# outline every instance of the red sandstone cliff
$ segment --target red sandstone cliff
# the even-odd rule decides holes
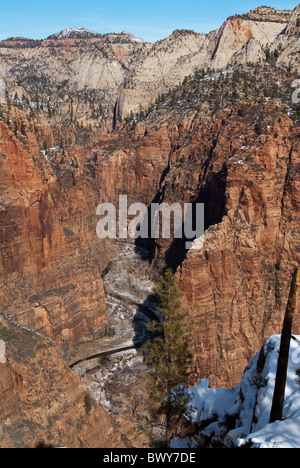
[[[172,125],[167,123],[163,128],[144,137],[145,127],[132,136],[125,133],[120,135],[99,135],[90,131],[84,132],[77,143],[62,148],[56,147],[40,152],[38,141],[47,140],[53,144],[59,138],[48,128],[40,127],[35,131],[20,111],[11,109],[9,115],[13,124],[0,123],[0,216],[1,228],[0,278],[1,284],[0,301],[2,310],[25,326],[41,332],[55,340],[61,347],[66,356],[78,342],[91,339],[104,333],[102,323],[106,316],[104,291],[101,274],[115,253],[118,247],[107,240],[100,240],[96,233],[97,218],[96,209],[100,202],[118,202],[119,193],[128,193],[128,202],[139,201],[149,204],[158,189],[161,175],[167,166],[174,141]],[[12,131],[15,125],[25,128],[25,135]],[[67,131],[74,136],[74,128]]]
[[[299,214],[299,149],[299,131],[286,116],[276,115],[268,109],[266,118],[267,134],[257,135],[251,126],[242,127],[233,115],[222,128],[213,152],[211,164],[215,173],[225,163],[227,170],[225,215],[219,224],[211,226],[205,233],[204,239],[196,241],[179,270],[180,284],[196,324],[197,353],[201,375],[209,378],[213,385],[237,384],[249,359],[269,335],[281,332],[282,325],[293,269],[300,263]],[[300,321],[297,315],[294,332],[299,333]]]
[[[195,321],[196,352],[201,376],[209,378],[213,385],[233,385],[238,383],[251,356],[257,351],[268,336],[275,333],[280,333],[293,270],[299,263],[299,136],[299,127],[270,102],[260,105],[243,103],[232,109],[228,109],[216,118],[205,118],[183,119],[177,126],[177,146],[170,159],[171,164],[157,194],[156,201],[170,203],[200,202],[205,204],[205,238],[195,241],[193,248],[186,255],[183,241],[178,240],[158,239],[155,243],[154,263],[161,268],[165,266],[179,267],[178,272],[181,288],[187,299],[186,305]],[[300,322],[298,316],[295,322],[295,333],[299,332]]]
[[[22,328],[0,314],[0,335],[6,346],[5,359],[0,362],[0,448],[34,448],[42,443],[53,447],[84,448],[120,448],[125,447],[120,433],[114,429],[111,418],[101,410],[99,406],[89,395],[88,389],[70,369],[64,363],[57,347],[47,339],[27,329]]]

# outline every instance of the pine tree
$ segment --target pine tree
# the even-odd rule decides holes
[[[166,446],[170,446],[171,437],[179,431],[182,424],[186,423],[192,410],[190,403],[191,398],[185,387],[192,383],[191,378],[195,373],[194,359],[191,352],[192,342],[192,332],[191,321],[187,322],[188,313],[182,311],[180,298],[183,296],[176,286],[177,279],[170,268],[161,279],[160,284],[154,291],[160,305],[157,310],[162,317],[162,321],[154,321],[147,327],[152,334],[152,339],[145,344],[142,349],[144,361],[149,367],[148,375],[151,387],[150,398],[151,413],[150,418],[151,429],[164,427]]]
[[[22,122],[21,125],[21,130],[20,131],[22,135],[26,136],[26,128],[24,122]]]

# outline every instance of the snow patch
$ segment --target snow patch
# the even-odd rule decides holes
[[[204,244],[205,240],[205,235],[202,235],[201,237],[194,240],[190,249],[191,250],[201,250]]]
[[[258,362],[261,352],[251,359],[240,384],[231,389],[211,389],[207,380],[203,378],[197,387],[188,390],[192,397],[192,402],[196,409],[193,415],[194,422],[207,421],[213,418],[217,421],[209,425],[201,434],[211,437],[226,436],[226,439],[238,447],[250,440],[255,448],[300,448],[300,388],[296,381],[296,369],[300,367],[300,345],[295,341],[291,341],[287,381],[283,416],[284,420],[269,424],[270,413],[273,399],[281,335],[274,335],[267,340],[262,350],[265,361],[262,373],[258,372]],[[229,432],[226,428],[226,421],[227,417],[236,418],[235,428]]]
[[[80,27],[69,27],[65,29],[56,34],[54,34],[48,37],[48,39],[55,39],[76,38],[96,37],[101,36],[101,34],[97,32],[93,31]]]

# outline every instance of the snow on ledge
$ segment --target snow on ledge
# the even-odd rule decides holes
[[[288,372],[283,416],[284,420],[269,424],[270,413],[274,390],[281,336],[273,335],[265,343],[263,347],[265,362],[262,373],[258,375],[257,366],[260,352],[251,359],[240,384],[231,389],[211,389],[208,380],[202,379],[197,387],[189,389],[192,399],[192,404],[197,408],[193,415],[194,422],[207,421],[213,417],[217,416],[217,422],[211,424],[201,433],[210,437],[221,435],[232,444],[239,446],[250,440],[253,448],[300,448],[300,388],[296,381],[296,369],[300,368],[300,345],[291,339]],[[236,428],[230,431],[226,430],[226,419],[229,415],[233,419],[236,415]],[[259,389],[257,384],[259,378],[263,383]],[[173,445],[177,443],[174,439]]]
[[[201,250],[203,247],[205,239],[205,235],[202,235],[201,237],[194,240],[190,249],[191,250]]]

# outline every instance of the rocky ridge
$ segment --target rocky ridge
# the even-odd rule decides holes
[[[176,30],[171,36],[154,44],[139,40],[128,33],[102,35],[79,28],[69,28],[42,41],[35,41],[19,38],[11,38],[0,43],[0,65],[5,74],[8,86],[13,97],[17,92],[19,103],[31,116],[46,122],[55,115],[56,121],[86,126],[114,125],[132,112],[144,111],[153,103],[159,95],[182,83],[183,79],[199,68],[224,69],[239,55],[239,61],[256,63],[263,60],[266,48],[278,51],[277,62],[282,65],[298,66],[296,56],[299,46],[296,34],[294,43],[282,36],[289,35],[299,10],[282,12],[268,8],[259,8],[253,12],[229,18],[219,29],[208,34],[203,34],[185,30]]]
[[[235,385],[252,353],[273,330],[280,331],[292,274],[299,261],[299,239],[297,231],[299,207],[299,183],[298,166],[299,162],[298,131],[291,133],[291,122],[283,116],[276,117],[268,122],[269,133],[251,140],[251,127],[247,132],[247,142],[239,141],[228,159],[222,160],[221,154],[228,151],[229,134],[240,133],[232,116],[226,127],[225,134],[222,129],[213,153],[219,161],[212,162],[216,176],[212,175],[212,187],[204,188],[204,196],[208,189],[217,198],[222,182],[225,190],[224,216],[220,220],[220,224],[214,224],[206,232],[204,238],[196,241],[179,270],[180,281],[197,324],[200,367],[208,366],[205,374],[210,374],[213,385],[227,385],[228,379]],[[276,116],[275,112],[268,109],[266,114]],[[294,326],[297,331],[300,324],[297,319]]]

